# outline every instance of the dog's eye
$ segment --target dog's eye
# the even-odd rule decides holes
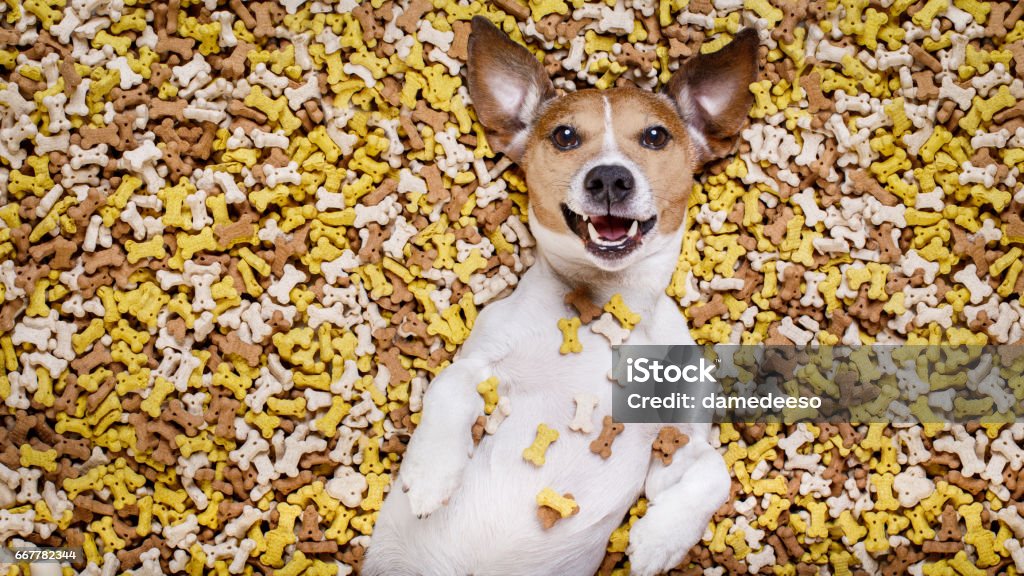
[[[581,142],[579,135],[574,128],[564,125],[558,125],[553,131],[551,135],[551,140],[558,149],[563,150],[569,150],[578,147]]]
[[[651,126],[643,130],[640,141],[643,146],[655,150],[664,148],[671,138],[669,133],[664,127],[658,126]]]

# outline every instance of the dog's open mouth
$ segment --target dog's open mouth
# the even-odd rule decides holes
[[[568,226],[584,243],[586,249],[597,255],[614,258],[624,256],[640,246],[645,236],[654,228],[657,218],[653,217],[646,220],[629,219],[608,214],[602,215],[581,215],[572,210],[565,204],[561,204],[562,212]]]

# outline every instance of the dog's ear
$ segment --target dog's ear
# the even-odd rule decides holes
[[[468,45],[468,89],[481,124],[487,129],[488,141],[493,150],[503,152],[517,162],[523,153],[528,129],[543,103],[555,95],[554,88],[540,62],[524,47],[514,42],[482,15],[472,18],[471,34]]]
[[[665,88],[667,95],[672,98],[687,125],[694,148],[693,169],[697,170],[707,162],[724,156],[732,150],[737,136],[743,127],[753,102],[753,96],[748,86],[758,79],[758,49],[759,39],[756,30],[748,28],[739,32],[730,43],[717,52],[697,55],[684,62]]]

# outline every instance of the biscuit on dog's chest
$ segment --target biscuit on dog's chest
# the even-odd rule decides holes
[[[632,330],[640,321],[641,317],[629,308],[620,294],[616,294],[602,307],[597,306],[589,297],[585,289],[577,288],[565,295],[564,302],[578,312],[579,317],[558,320],[558,325],[563,337],[560,353],[565,354],[582,352],[582,345],[579,340],[578,330],[583,325],[589,325],[592,332],[605,337],[612,346],[621,345],[627,340]]]
[[[596,305],[589,297],[586,290],[582,288],[577,288],[564,296],[564,302],[576,310],[583,324],[588,324],[602,314],[602,308]]]
[[[626,304],[620,294],[615,294],[603,308],[617,318],[624,329],[631,330],[641,321],[641,317],[630,309]]]
[[[610,312],[604,312],[597,321],[591,324],[591,331],[605,337],[612,346],[622,345],[630,334],[630,330],[623,327],[620,324]]]

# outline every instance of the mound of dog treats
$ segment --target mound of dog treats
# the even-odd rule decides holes
[[[425,387],[465,341],[480,307],[505,294],[533,261],[522,175],[488,147],[462,80],[470,18],[481,13],[536,52],[562,91],[632,84],[656,89],[687,56],[720,48],[743,26],[762,31],[762,76],[740,150],[701,175],[671,294],[684,307],[697,341],[757,343],[1014,343],[1024,334],[1024,229],[1020,172],[1024,157],[1024,4],[970,0],[635,0],[631,2],[398,0],[284,1],[10,0],[0,5],[0,370],[0,543],[82,547],[84,574],[226,573],[349,574],[357,571],[375,519],[418,417]],[[685,574],[978,574],[1023,572],[1024,427],[721,426],[718,438],[734,478],[732,499],[678,571]],[[612,537],[603,573],[627,573],[628,524],[645,512],[642,500]]]

